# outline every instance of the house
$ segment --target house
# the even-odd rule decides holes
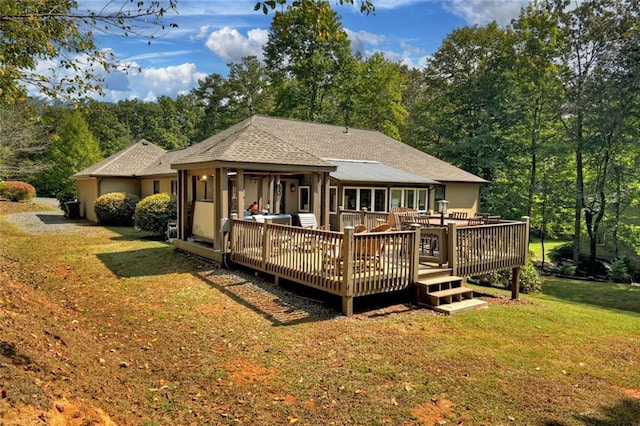
[[[416,287],[431,305],[466,303],[473,298],[473,291],[462,285],[467,276],[508,268],[513,268],[513,288],[517,289],[518,269],[526,260],[528,237],[528,220],[502,222],[458,229],[455,221],[444,226],[423,228],[416,222],[408,229],[392,232],[355,234],[353,226],[346,226],[348,218],[368,223],[386,218],[392,208],[405,207],[425,213],[434,213],[440,200],[447,199],[450,210],[473,216],[479,210],[480,188],[487,181],[378,132],[255,115],[195,145],[177,151],[164,151],[143,140],[77,175],[79,199],[87,204],[83,212],[88,216],[92,196],[115,190],[138,193],[142,196],[168,190],[177,194],[177,237],[172,242],[178,249],[222,262],[227,260],[286,279],[339,295],[343,302],[343,313],[349,315],[353,310],[353,297]],[[330,226],[331,231],[289,226],[305,213],[316,217],[319,225]],[[247,210],[256,201],[260,216],[252,216]]]
[[[113,192],[124,192],[136,195],[142,198],[159,192],[177,193],[177,181],[175,171],[170,168],[170,162],[179,151],[167,151],[143,139],[94,165],[73,175],[77,185],[77,198],[80,203],[80,215],[97,223],[97,219],[94,209],[95,201],[99,196]]]
[[[292,215],[313,212],[322,224],[330,224],[332,229],[339,229],[339,214],[340,210],[386,212],[395,207],[408,207],[423,212],[436,210],[438,200],[447,198],[450,209],[474,214],[479,210],[480,188],[486,181],[379,132],[255,115],[185,150],[170,166],[178,172],[178,185],[185,211],[178,215],[186,220],[181,226],[185,230],[193,228],[193,236],[212,241],[216,250],[222,245],[218,224],[235,213],[240,215],[254,201],[258,202],[260,210],[273,215]],[[212,216],[204,228],[199,218]],[[193,216],[185,209],[193,204]]]

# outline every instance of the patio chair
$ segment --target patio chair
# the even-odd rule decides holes
[[[467,226],[477,226],[484,225],[485,223],[483,218],[481,217],[475,217],[473,218],[469,218],[467,224]]]
[[[455,212],[455,211],[449,213],[449,219],[458,220],[462,220],[467,219],[468,216],[466,212]]]
[[[354,233],[359,233],[366,232],[367,230],[366,226],[362,224],[355,226],[354,231]]]
[[[501,216],[487,216],[485,220],[485,223],[488,224],[499,224],[501,220]]]
[[[315,214],[311,213],[299,213],[298,215],[301,227],[311,229],[317,229],[330,230],[328,225],[319,226],[316,218]]]
[[[355,272],[361,272],[368,269],[383,270],[382,260],[385,238],[371,238],[367,237],[356,239],[354,246],[353,257],[353,267]],[[343,241],[338,248],[334,247],[324,252],[323,263],[325,271],[337,271],[337,275],[342,275],[343,271],[345,251]]]

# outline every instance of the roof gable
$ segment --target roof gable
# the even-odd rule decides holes
[[[210,162],[248,163],[284,165],[295,166],[328,167],[333,168],[332,164],[294,145],[290,141],[277,136],[260,126],[255,125],[252,117],[185,150],[184,155],[175,161],[173,165],[183,165]]]
[[[139,175],[141,171],[158,161],[166,152],[165,150],[152,143],[142,139],[126,148],[95,164],[73,175],[74,178],[97,176],[130,177]]]

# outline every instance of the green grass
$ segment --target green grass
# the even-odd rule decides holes
[[[556,240],[546,239],[544,243],[545,257],[545,262],[549,262],[549,254],[554,248],[558,247],[567,243],[569,241],[563,240]],[[540,239],[532,238],[529,245],[529,249],[533,252],[534,260],[542,260],[542,244]]]
[[[24,234],[0,220],[3,243],[0,247],[0,272],[3,284],[0,313],[4,326],[0,340],[12,344],[38,368],[27,369],[3,360],[4,388],[11,399],[29,405],[50,403],[44,397],[58,393],[93,404],[107,412],[119,424],[181,424],[418,425],[439,423],[477,425],[632,425],[640,416],[640,287],[572,280],[545,279],[542,293],[509,303],[509,292],[492,289],[497,295],[486,309],[449,316],[436,315],[432,311],[401,305],[395,309],[367,312],[356,298],[356,315],[349,319],[250,274],[220,270],[178,253],[162,242],[134,238],[134,233],[108,231],[91,237]],[[9,411],[8,398],[0,400],[0,413]]]

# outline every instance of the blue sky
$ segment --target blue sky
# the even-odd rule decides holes
[[[250,55],[261,56],[272,17],[253,10],[255,0],[178,0],[177,13],[168,16],[167,21],[178,23],[178,27],[160,33],[148,45],[148,38],[135,36],[123,37],[101,34],[97,36],[99,48],[110,50],[120,62],[132,65],[128,73],[113,72],[105,76],[105,97],[101,100],[114,101],[134,98],[151,101],[162,95],[175,96],[197,86],[197,81],[212,73],[227,75],[227,63],[239,61],[241,57]],[[352,48],[368,56],[375,52],[383,52],[388,59],[422,69],[426,59],[438,49],[443,38],[456,28],[468,25],[483,25],[494,20],[503,25],[508,24],[528,1],[521,0],[373,0],[376,7],[375,15],[363,15],[353,6],[335,6],[352,41]],[[95,8],[99,5],[104,5],[107,0],[79,0],[79,8]],[[117,4],[123,0],[111,0]]]

